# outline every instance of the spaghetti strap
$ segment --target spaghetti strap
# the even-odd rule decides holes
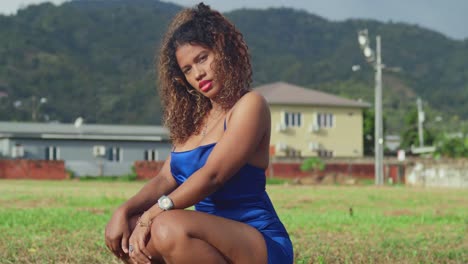
[[[224,130],[225,132],[227,127],[226,124],[226,118],[225,116],[224,123]]]

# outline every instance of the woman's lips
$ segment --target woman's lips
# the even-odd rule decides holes
[[[212,81],[204,80],[199,83],[199,87],[202,92],[206,92],[210,90],[212,86]]]

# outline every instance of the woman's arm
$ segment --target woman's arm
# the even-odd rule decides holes
[[[119,207],[113,214],[105,229],[105,239],[107,247],[118,257],[121,258],[128,253],[128,240],[130,236],[129,223],[129,219],[134,215],[142,212],[153,206],[161,195],[172,192],[178,185],[172,177],[170,170],[170,157],[168,157],[158,174],[152,179],[135,195]]]
[[[171,193],[177,186],[176,182],[172,176],[170,169],[170,155],[164,163],[161,169],[158,174],[149,181],[139,192],[124,203],[117,209],[122,211],[128,216],[130,216],[141,213],[147,210],[153,206],[157,201],[160,196]]]
[[[168,195],[174,203],[174,208],[179,209],[184,209],[193,205],[200,201],[218,189],[238,171],[241,167],[245,165],[252,156],[258,149],[261,141],[269,131],[270,114],[268,105],[262,96],[254,92],[250,92],[242,97],[234,107],[229,122],[229,127],[218,142],[211,153],[205,165],[193,174],[180,186]],[[162,211],[158,206],[155,206],[145,213],[145,221],[150,221]]]

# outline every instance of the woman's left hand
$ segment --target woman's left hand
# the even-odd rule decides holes
[[[129,256],[137,263],[151,263],[151,255],[146,248],[146,245],[148,241],[150,230],[150,222],[142,225],[139,220],[133,232],[130,237],[129,242]]]

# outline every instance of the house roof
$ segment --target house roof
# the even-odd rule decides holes
[[[266,84],[257,87],[253,89],[264,96],[269,104],[278,104],[301,105],[329,106],[348,107],[354,107],[363,108],[370,107],[370,104],[362,101],[357,101],[340,97],[330,94],[315,90],[309,89],[283,82],[275,82],[277,83]]]
[[[62,139],[91,140],[107,140],[130,141],[165,141],[169,140],[169,135],[168,130],[160,126],[121,125],[84,124],[77,127],[73,124],[51,123],[38,123],[16,122],[0,122],[0,138],[12,138],[10,137],[20,138]]]

